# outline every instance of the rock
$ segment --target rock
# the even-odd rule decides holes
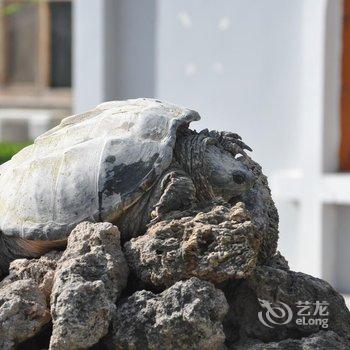
[[[271,258],[275,255],[277,247],[279,234],[279,217],[277,209],[272,198],[270,189],[268,183],[267,177],[263,174],[261,166],[249,157],[244,157],[240,159],[252,172],[256,179],[254,187],[244,195],[243,201],[250,212],[253,224],[257,227],[257,229],[262,236],[262,241],[259,253],[258,262],[259,265],[263,265]]]
[[[51,292],[53,283],[54,274],[57,266],[57,261],[61,258],[62,252],[53,251],[43,256],[38,259],[18,259],[13,261],[10,265],[9,275],[2,281],[0,283],[0,288],[13,282],[18,280],[27,279],[31,279],[35,281],[38,285],[39,289],[45,296],[48,302],[49,302]]]
[[[188,213],[177,213],[178,217],[171,220],[165,220],[150,227],[145,235],[133,239],[125,244],[125,252],[130,268],[141,280],[154,286],[167,287],[182,279],[187,279],[193,276],[210,281],[214,283],[219,283],[232,278],[242,278],[248,276],[256,265],[260,245],[261,237],[252,223],[248,212],[241,202],[232,207],[221,205],[213,204],[195,211],[188,217]]]
[[[69,236],[66,250],[59,261],[51,297],[51,310],[53,322],[53,332],[50,343],[50,349],[76,349],[87,348],[97,343],[100,338],[106,335],[115,306],[114,304],[126,284],[128,271],[125,259],[120,246],[120,234],[116,227],[108,223],[100,223],[96,224],[85,222],[78,225]]]
[[[206,349],[211,350],[222,349],[225,338],[223,333],[222,322],[228,308],[223,292],[215,288],[211,283],[194,278],[178,282],[168,289],[157,295],[145,290],[136,292],[118,305],[113,320],[111,349],[157,350],[162,349]]]
[[[300,338],[324,330],[330,330],[344,337],[350,337],[350,312],[346,307],[343,297],[334,290],[327,282],[302,273],[286,270],[266,266],[256,268],[249,278],[231,290],[226,290],[226,296],[230,305],[230,309],[225,321],[225,329],[238,329],[240,339],[254,338],[266,342],[279,341],[289,338]],[[328,303],[321,312],[318,308],[322,302]],[[237,340],[231,336],[231,342]],[[306,305],[306,309],[302,309],[302,305]],[[272,311],[276,313],[275,318]],[[308,316],[304,314],[312,313]]]
[[[283,350],[348,350],[350,347],[350,343],[345,339],[341,337],[333,331],[322,331],[300,339],[287,339],[279,342],[265,343],[251,344],[253,345],[246,344],[233,348],[236,350],[275,350],[273,349]]]
[[[45,295],[40,291],[36,282],[30,279],[23,279],[8,284],[4,287],[0,289],[0,349],[4,350],[9,349],[14,349],[15,345],[32,337],[39,332],[44,325],[50,321],[50,314],[46,304]]]
[[[277,269],[286,270],[290,270],[288,262],[282,255],[278,250],[275,255],[267,261],[264,265],[267,266]]]

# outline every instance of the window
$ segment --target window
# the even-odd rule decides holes
[[[38,41],[36,35],[38,28],[38,15],[34,6],[25,5],[19,10],[6,18],[6,44],[5,51],[7,51],[7,56],[3,59],[7,59],[6,70],[6,79],[8,84],[25,83],[35,83],[35,66],[38,59]]]
[[[50,75],[51,79],[50,82],[52,87],[71,87],[71,3],[66,2],[64,3],[56,3],[50,3],[51,27],[51,31],[50,35],[51,43],[51,66]]]
[[[22,101],[26,101],[34,106],[46,105],[56,107],[68,107],[70,103],[70,90],[72,82],[72,64],[71,60],[72,46],[72,5],[70,0],[0,0],[1,11],[0,18],[0,101],[1,105],[18,105]]]

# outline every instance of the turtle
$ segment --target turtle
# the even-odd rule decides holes
[[[199,201],[221,198],[226,201],[236,200],[250,189],[256,180],[254,174],[242,160],[250,149],[236,133],[203,130],[198,132],[189,128],[190,123],[201,119],[196,111],[154,99],[141,98],[106,102],[87,112],[65,118],[60,124],[37,138],[33,144],[23,149],[10,160],[0,166],[0,270],[6,271],[10,261],[20,257],[37,257],[54,248],[64,246],[69,233],[82,221],[100,222],[105,221],[118,225],[123,240],[143,234],[149,224],[159,221],[167,212],[187,208]]]

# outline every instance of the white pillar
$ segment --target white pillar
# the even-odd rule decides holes
[[[322,206],[318,199],[317,189],[322,169],[322,144],[323,106],[324,78],[325,32],[327,0],[321,0],[317,1],[311,0],[306,0],[304,5],[303,22],[303,43],[301,67],[301,74],[303,77],[303,87],[302,91],[303,101],[302,114],[301,118],[302,122],[301,127],[302,156],[303,188],[301,199],[301,213],[300,238],[297,242],[298,246],[298,263],[303,270],[308,273],[317,276],[321,276],[321,267],[322,227],[321,223],[322,215]]]
[[[105,43],[104,39],[105,35],[104,28],[105,6],[106,0],[77,0],[73,2],[73,85],[74,103],[73,110],[76,112],[81,112],[95,106],[103,101],[105,93],[104,89],[105,83],[104,69],[105,53]]]
[[[336,256],[337,234],[337,216],[335,204],[344,204],[348,199],[343,189],[349,186],[341,186],[342,179],[337,172],[339,133],[340,76],[342,5],[342,0],[304,0],[303,19],[303,41],[300,74],[303,80],[301,91],[302,101],[300,121],[301,147],[301,166],[299,175],[293,177],[294,172],[283,172],[273,178],[275,192],[280,200],[296,201],[300,209],[299,217],[300,231],[296,237],[297,255],[292,268],[326,279],[331,282],[335,283]],[[344,180],[348,185],[349,181],[348,175]]]
[[[74,111],[81,112],[95,106],[100,103],[107,100],[154,96],[155,74],[155,56],[156,0],[141,1],[137,0],[75,0],[73,4],[73,37],[74,57],[73,61]]]

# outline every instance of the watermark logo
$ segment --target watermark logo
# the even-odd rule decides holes
[[[294,304],[297,311],[294,318],[294,323],[299,326],[319,326],[324,329],[328,329],[328,316],[329,314],[328,309],[329,303],[325,301],[317,301],[313,302],[305,301],[299,301]],[[288,324],[292,322],[294,314],[291,307],[283,302],[278,302],[274,303],[263,299],[258,299],[263,311],[258,311],[258,319],[263,325],[270,328],[274,328],[275,326]]]
[[[274,328],[274,325],[281,325],[290,323],[292,319],[293,315],[291,308],[286,304],[282,302],[276,303],[270,303],[268,300],[258,299],[261,306],[266,310],[258,312],[258,317],[260,322],[264,325],[270,328]]]

